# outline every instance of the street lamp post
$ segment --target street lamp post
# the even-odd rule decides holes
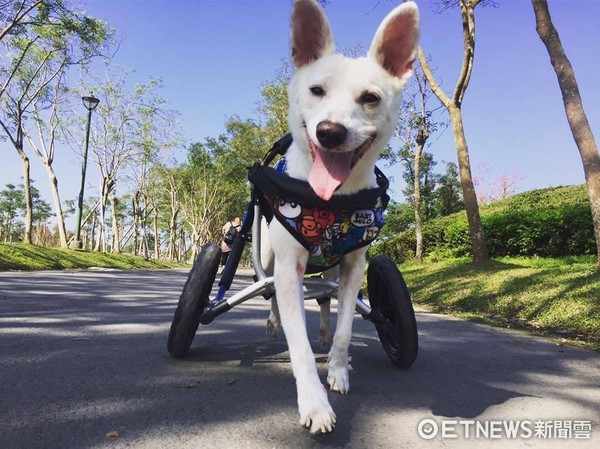
[[[83,205],[86,170],[87,166],[87,160],[89,141],[91,117],[92,112],[99,103],[99,99],[92,96],[86,96],[82,98],[84,106],[88,109],[88,114],[85,145],[84,150],[82,166],[81,185],[78,201],[78,208],[77,212],[75,236],[71,244],[71,248],[82,248],[81,233],[81,225]]]

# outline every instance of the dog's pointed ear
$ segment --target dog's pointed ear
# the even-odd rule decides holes
[[[291,26],[291,56],[295,66],[298,68],[302,67],[318,59],[323,56],[334,52],[334,42],[329,22],[322,8],[313,0],[295,0],[292,11]]]
[[[376,33],[368,53],[369,57],[373,58],[389,73],[393,76],[406,81],[412,74],[417,51],[419,34],[419,13],[416,3],[411,1],[402,4],[396,8],[384,19]]]

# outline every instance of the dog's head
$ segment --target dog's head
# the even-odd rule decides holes
[[[418,43],[419,25],[418,10],[415,2],[404,3],[395,9],[384,19],[376,33],[366,57],[354,59],[334,53],[334,42],[329,23],[322,8],[313,0],[294,0],[291,25],[291,55],[296,70],[288,90],[290,109],[288,119],[295,143],[312,156],[312,167],[308,176],[309,183],[319,197],[328,200],[350,175],[355,166],[366,165],[372,167],[378,155],[392,135],[401,98],[401,90],[407,79],[411,76]]]

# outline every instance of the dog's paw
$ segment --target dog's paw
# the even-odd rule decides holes
[[[266,330],[266,334],[269,340],[272,342],[276,341],[278,337],[280,330],[280,325],[279,321],[269,318],[267,321]]]
[[[320,384],[316,389],[311,392],[299,392],[299,397],[298,401],[300,416],[300,424],[306,428],[310,429],[310,433],[314,435],[329,433],[333,431],[336,423],[336,416],[327,399],[327,394],[325,388]]]
[[[342,394],[347,394],[349,390],[350,386],[349,379],[349,375],[347,366],[337,367],[333,366],[330,364],[328,372],[327,381],[329,386],[332,391],[338,392]]]
[[[331,407],[329,411],[324,410],[316,412],[301,418],[299,423],[309,430],[312,435],[319,435],[333,432],[335,427],[336,417]]]
[[[330,327],[323,327],[323,325],[320,329],[320,342],[323,348],[327,350],[328,350],[332,347],[333,334]]]

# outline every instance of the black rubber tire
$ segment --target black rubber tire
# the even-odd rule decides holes
[[[392,362],[397,366],[403,368],[409,368],[416,359],[418,350],[418,337],[415,316],[408,289],[401,273],[391,258],[380,254],[371,260],[367,272],[367,283],[369,302],[375,314],[379,312],[385,319],[385,323],[376,324],[377,333],[385,351]]]
[[[172,356],[178,358],[184,357],[188,352],[198,328],[200,318],[208,302],[218,269],[221,256],[221,250],[217,245],[210,243],[202,248],[189,274],[180,297],[172,322],[168,337],[167,348]]]

